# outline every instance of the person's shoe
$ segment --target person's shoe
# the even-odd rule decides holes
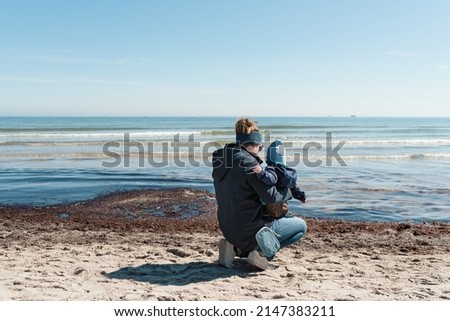
[[[261,270],[271,269],[271,263],[270,265],[266,257],[262,256],[257,250],[253,250],[253,251],[249,253],[247,260],[247,261],[249,264],[258,268]]]
[[[234,250],[234,246],[229,242],[225,239],[221,239],[219,242],[219,264],[229,269],[233,267],[233,262],[236,255],[236,253]]]

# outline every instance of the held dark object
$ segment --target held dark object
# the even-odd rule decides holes
[[[279,204],[267,204],[265,205],[267,214],[272,217],[274,218],[278,218],[282,217],[288,213],[288,211],[289,207],[287,203],[283,203]]]

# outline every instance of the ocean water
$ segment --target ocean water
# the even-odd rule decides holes
[[[213,191],[211,175],[211,152],[234,139],[234,117],[176,117],[168,118],[146,117],[139,118],[127,117],[114,118],[100,117],[89,118],[27,117],[0,117],[0,205],[16,205],[20,204],[47,205],[85,200],[108,193],[131,189],[188,187]],[[292,211],[302,216],[374,221],[450,221],[450,118],[367,118],[355,117],[337,118],[333,117],[315,118],[262,118],[257,118],[259,127],[264,132],[266,144],[275,139],[285,141],[285,152],[289,165],[298,169],[300,187],[308,194],[308,204],[302,205],[296,201],[290,201]]]

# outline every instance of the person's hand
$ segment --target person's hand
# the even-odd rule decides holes
[[[258,174],[262,172],[263,170],[261,166],[260,165],[256,165],[256,166],[252,168],[252,170],[253,172]]]
[[[303,203],[304,205],[307,201],[307,200],[305,192],[301,191],[298,188],[290,191],[292,191],[292,196],[296,199]]]

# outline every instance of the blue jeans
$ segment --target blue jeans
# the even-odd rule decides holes
[[[275,232],[280,243],[280,247],[282,248],[287,246],[298,241],[306,234],[307,228],[306,222],[302,219],[298,217],[290,216],[286,216],[279,219],[277,219],[269,223],[267,226]]]

